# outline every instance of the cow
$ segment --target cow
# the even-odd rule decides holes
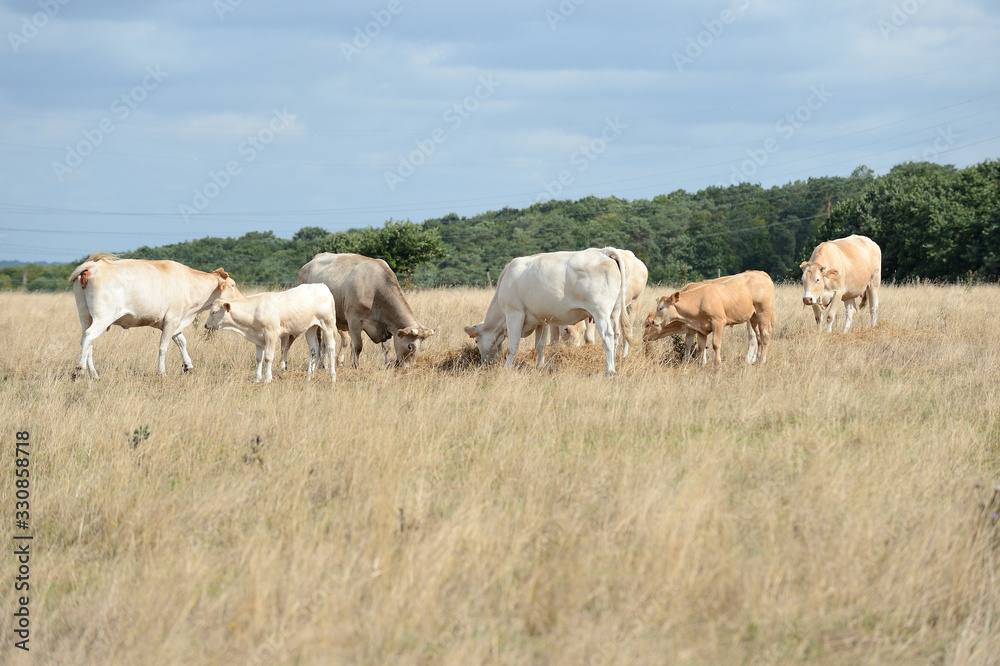
[[[596,329],[592,318],[588,317],[572,325],[558,325],[554,324],[550,325],[549,337],[552,342],[561,342],[574,347],[580,346],[584,344],[594,344],[596,341]]]
[[[653,341],[672,334],[685,334],[685,348],[684,361],[688,363],[693,357],[693,349],[697,332],[678,322],[668,330],[654,325],[655,312],[650,312],[647,317],[643,336],[643,340]],[[753,317],[746,322],[748,342],[748,348],[746,356],[747,363],[755,363],[757,350],[757,333],[755,329]],[[725,282],[737,277],[746,276],[746,272],[741,274],[722,276],[717,278],[698,282],[689,283],[680,288],[681,292],[689,291],[705,284]],[[707,363],[707,348],[702,347],[701,352],[701,364]],[[767,291],[766,284],[762,279],[761,284],[765,287],[760,293],[766,298]]]
[[[630,321],[634,321],[633,316],[634,304],[644,291],[648,278],[648,270],[645,264],[634,255],[630,250],[618,249],[619,255],[627,265],[629,280],[626,296],[626,310]],[[588,318],[585,324],[581,322],[574,325],[551,325],[549,335],[551,341],[566,342],[572,346],[579,346],[583,344],[593,344],[595,340],[595,327],[592,319]],[[628,355],[630,346],[628,338],[624,336],[623,357]]]
[[[709,281],[685,291],[678,291],[658,299],[656,311],[652,319],[647,319],[647,323],[661,329],[661,336],[690,330],[695,332],[698,338],[702,366],[708,362],[705,352],[708,333],[712,334],[716,365],[721,364],[722,337],[725,326],[750,322],[754,330],[756,341],[756,349],[754,355],[748,349],[747,362],[766,363],[767,349],[775,322],[774,307],[774,287],[769,275],[760,271],[748,271],[725,280]]]
[[[872,328],[876,325],[878,312],[878,294],[881,276],[881,251],[879,246],[868,237],[856,235],[821,243],[814,250],[809,260],[799,264],[803,272],[801,280],[804,287],[803,304],[812,307],[817,326],[821,330],[825,322],[827,332],[832,332],[836,314],[835,307],[838,301],[844,301],[846,313],[843,333],[847,333],[852,323],[856,307],[856,297],[861,297],[860,308],[869,304]]]
[[[332,356],[335,348],[336,311],[334,298],[324,285],[306,284],[281,292],[268,292],[235,299],[218,299],[212,305],[204,328],[211,330],[228,330],[236,332],[255,345],[257,362],[254,382],[260,382],[263,374],[265,383],[272,381],[272,363],[282,338],[286,336],[305,334],[311,350],[306,379],[311,380],[315,365],[321,353],[317,332],[321,332],[332,343],[325,346],[326,363],[331,381],[336,381],[336,371]]]
[[[575,324],[588,316],[592,317],[606,355],[606,375],[615,375],[615,352],[619,336],[633,336],[626,306],[629,282],[628,265],[619,250],[613,248],[591,249],[573,252],[556,252],[515,258],[506,266],[498,281],[496,290],[483,322],[463,329],[476,342],[483,365],[495,362],[505,337],[509,338],[506,367],[510,368],[522,337],[534,332],[538,368],[544,364],[544,350],[549,334],[549,325]]]
[[[404,296],[395,275],[385,261],[356,254],[319,253],[299,270],[299,283],[324,283],[333,295],[336,303],[338,331],[349,333],[352,351],[352,367],[357,367],[362,347],[362,332],[366,333],[373,342],[381,344],[392,338],[397,365],[405,367],[415,362],[422,343],[434,334],[434,330],[423,326],[418,322]],[[324,336],[324,340],[334,340]]]
[[[121,259],[110,253],[97,253],[75,268],[70,277],[82,330],[80,360],[72,375],[74,379],[82,375],[85,367],[92,379],[100,378],[93,363],[92,347],[95,340],[114,324],[124,329],[148,325],[162,331],[159,344],[158,373],[165,376],[165,356],[170,340],[174,340],[181,354],[183,372],[189,372],[194,368],[182,330],[218,298],[237,298],[241,295],[234,282],[222,267],[208,274],[173,261],[160,261]]]

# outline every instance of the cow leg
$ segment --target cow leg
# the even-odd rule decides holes
[[[291,334],[283,336],[281,340],[281,370],[287,370],[287,356],[290,348],[294,341],[296,340],[297,336]]]
[[[512,313],[506,317],[506,322],[508,337],[508,353],[505,368],[511,368],[519,345],[524,322],[524,315],[520,313]]]
[[[871,322],[872,327],[876,327],[878,316],[878,290],[879,286],[877,277],[868,285],[868,302],[870,310]]]
[[[361,321],[356,320],[349,323],[349,333],[351,341],[352,355],[352,367],[357,368],[359,364],[359,357],[362,350],[363,343],[362,336],[363,331]]]
[[[351,338],[348,331],[337,329],[336,334],[340,337],[341,344],[339,352],[337,356],[337,362],[338,366],[343,367],[344,363],[344,357],[348,349],[351,348]]]
[[[320,360],[321,352],[321,347],[318,334],[319,330],[318,326],[314,326],[307,330],[305,334],[310,351],[307,369],[307,381],[311,381],[313,373],[317,364]]]
[[[721,350],[723,338],[723,332],[725,328],[725,320],[713,320],[712,325],[712,332],[713,338],[712,345],[715,356],[715,362],[716,366],[722,365],[722,359]]]
[[[757,360],[758,352],[758,341],[760,326],[760,316],[755,313],[747,323],[747,328],[748,348],[746,356],[746,361],[752,364]]]
[[[595,337],[596,328],[594,322],[592,318],[588,318],[585,323],[584,344],[593,344],[596,342]]]
[[[548,327],[548,339],[553,343],[562,342],[561,330],[561,326],[556,324],[549,324]],[[537,341],[538,333],[536,329],[536,345]]]
[[[684,362],[690,362],[693,358],[693,351],[695,343],[696,335],[695,331],[688,329],[685,335],[685,347]]]
[[[534,333],[535,337],[535,347],[537,358],[537,367],[542,368],[544,361],[544,353],[550,331],[551,326],[547,325],[541,325],[536,328]],[[558,327],[555,328],[558,332]]]
[[[815,303],[811,307],[812,307],[817,328],[817,330],[822,330],[824,313],[821,307]]]
[[[162,376],[166,376],[165,357],[170,342],[179,332],[178,328],[176,324],[168,321],[164,323],[159,344],[158,353],[158,373]]]
[[[257,346],[256,351],[256,356],[257,362],[255,374],[255,383],[259,383],[261,381],[263,364],[264,354],[264,347],[260,346]]]
[[[99,376],[94,366],[92,356],[92,346],[94,341],[109,328],[113,322],[107,322],[99,320],[92,320],[90,325],[84,330],[81,339],[81,356],[78,365],[75,369],[73,375],[74,378],[81,375],[86,367],[92,379],[99,379]]]
[[[187,351],[186,339],[182,332],[178,331],[172,338],[179,350],[182,358],[182,371],[186,373],[191,371],[194,369],[193,362]]]
[[[267,383],[272,381],[272,363],[278,347],[280,343],[280,339],[265,334],[264,367],[264,381]]]
[[[773,319],[769,313],[765,312],[758,315],[757,344],[756,360],[759,365],[766,364],[767,351],[773,330]]]
[[[320,326],[322,341],[329,341],[329,344],[320,344],[320,352],[325,358],[326,365],[331,382],[336,382],[336,364],[334,359],[336,348],[336,341],[338,334],[335,326],[328,326],[324,327]]]
[[[698,331],[697,333],[699,360],[699,364],[704,367],[707,363],[707,342],[708,334]]]
[[[615,356],[617,344],[617,338],[615,332],[614,325],[610,317],[606,316],[602,317],[594,316],[596,331],[600,337],[606,358],[606,376],[610,376],[616,374],[615,361]]]
[[[847,333],[850,328],[853,321],[854,315],[857,308],[856,303],[856,299],[849,299],[844,301],[845,305],[845,321],[843,333]],[[831,323],[831,329],[832,327],[832,321]]]
[[[623,347],[623,358],[628,355],[630,348],[629,342],[627,337],[622,331]],[[633,304],[631,303],[626,306],[626,311],[630,327],[633,323],[632,315],[633,311]]]

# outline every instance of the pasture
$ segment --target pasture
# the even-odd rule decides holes
[[[1000,286],[883,286],[878,328],[862,309],[848,335],[818,333],[796,283],[777,286],[777,321],[766,367],[745,365],[745,328],[727,328],[721,369],[677,364],[670,339],[637,348],[605,379],[601,347],[553,348],[549,367],[533,369],[531,339],[523,341],[515,369],[479,368],[463,326],[481,322],[493,292],[470,289],[421,291],[406,294],[420,322],[437,330],[414,368],[382,368],[381,351],[366,338],[360,369],[341,368],[333,386],[322,376],[305,383],[306,345],[300,341],[272,384],[253,384],[254,348],[234,333],[203,334],[204,313],[186,332],[196,371],[182,376],[176,347],[168,350],[166,379],[156,376],[156,330],[112,330],[94,343],[99,381],[68,379],[79,356],[80,327],[71,294],[0,293],[0,431],[4,447],[0,496],[2,663],[28,663],[11,639],[13,597],[13,435],[21,429],[32,432],[31,661],[40,664],[779,664],[992,664],[1000,654],[1000,539],[995,516],[1000,499],[986,507],[1000,468]],[[635,317],[640,323],[664,289],[647,288]]]

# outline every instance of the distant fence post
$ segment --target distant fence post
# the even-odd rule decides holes
[[[487,269],[486,273],[488,286],[490,288],[492,288],[492,281],[490,273],[491,272]]]
[[[717,268],[717,278],[721,278],[721,268]]]
[[[28,292],[27,291],[27,286],[28,282],[27,277],[27,269],[23,269],[22,284],[22,291]]]

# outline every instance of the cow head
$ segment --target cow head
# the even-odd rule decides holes
[[[803,272],[801,280],[804,287],[803,305],[817,305],[822,307],[824,302],[829,302],[839,285],[841,275],[837,269],[832,269],[814,262],[804,262],[799,265]]]
[[[580,346],[584,343],[587,327],[587,320],[585,319],[576,324],[559,326],[559,341],[563,342],[571,346]]]
[[[647,316],[643,337],[644,341],[654,341],[670,335],[683,334],[687,331],[687,327],[680,319],[675,306],[680,297],[680,292],[676,292],[668,296],[662,296],[657,301],[657,308],[655,312],[650,312]]]
[[[479,351],[482,365],[487,365],[496,362],[504,340],[506,337],[506,330],[504,326],[497,329],[486,329],[485,322],[472,326],[466,326],[464,329],[471,339],[475,340]]]
[[[417,357],[422,341],[434,334],[435,330],[419,326],[400,328],[393,337],[393,341],[398,365],[404,367],[408,366],[414,363]]]
[[[231,323],[231,303],[222,299],[217,299],[212,306],[205,324],[205,328],[211,330],[218,330],[226,323]]]
[[[235,282],[224,269],[221,267],[210,273],[218,278],[218,289],[222,298],[228,299],[241,298],[242,294],[237,288]]]

